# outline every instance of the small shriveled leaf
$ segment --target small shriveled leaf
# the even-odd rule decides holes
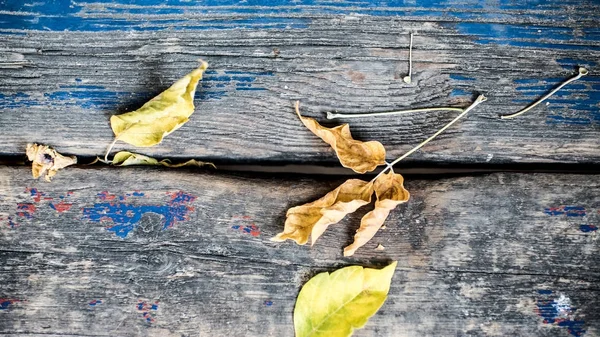
[[[382,226],[389,214],[396,206],[409,200],[410,195],[403,185],[403,177],[399,174],[395,174],[390,172],[379,177],[374,181],[374,188],[377,199],[374,210],[370,211],[362,218],[360,226],[354,237],[354,242],[350,245],[344,248],[344,256],[352,256],[356,250],[368,242]]]
[[[195,166],[196,167],[210,166],[216,169],[216,165],[210,162],[206,162],[198,161],[194,159],[189,160],[183,163],[172,164],[168,159],[165,159],[158,163],[164,166],[172,168],[187,167]]]
[[[322,139],[333,148],[342,165],[353,170],[358,173],[363,173],[373,171],[377,166],[385,164],[386,151],[382,144],[377,141],[372,141],[364,142],[353,139],[351,135],[349,125],[345,124],[332,128],[322,127],[315,119],[301,116],[299,109],[299,102],[296,102],[295,108],[297,114],[305,126],[316,135]]]
[[[159,161],[157,159],[147,156],[139,154],[126,151],[116,153],[111,163],[116,166],[150,165],[152,166],[161,165],[166,167],[175,168],[190,166],[202,167],[203,166],[211,166],[214,168],[216,168],[213,163],[203,162],[192,159],[187,161],[183,163],[173,164],[167,159]]]
[[[274,241],[283,241],[290,239],[301,245],[305,245],[310,234],[312,245],[322,235],[329,225],[334,224],[342,220],[346,215],[355,211],[360,207],[369,203],[373,192],[373,183],[364,181],[357,179],[349,179],[341,185],[321,198],[313,202],[303,205],[291,208],[288,210],[283,232],[271,239]]]
[[[335,271],[330,274],[326,272],[318,274],[307,282],[302,288],[298,296],[294,311],[294,324],[296,337],[335,337],[350,336],[354,330],[361,328],[367,323],[368,319],[378,311],[387,298],[391,282],[397,263],[395,262],[380,270],[355,266],[346,267]]]
[[[45,180],[50,182],[52,177],[56,175],[57,171],[63,168],[77,163],[77,158],[74,156],[64,156],[53,149],[45,145],[33,144],[27,144],[26,154],[29,160],[32,161],[32,173],[34,178],[38,178],[45,173]]]
[[[197,85],[208,65],[205,61],[200,60],[201,64],[199,67],[176,82],[169,88],[143,105],[140,109],[119,115],[112,116],[110,119],[111,127],[117,139],[138,147],[148,147],[153,146],[161,142],[164,137],[176,130],[188,121],[189,116],[194,112],[194,97]]]
[[[147,156],[126,151],[122,151],[115,154],[111,163],[116,166],[123,166],[144,165],[159,165],[159,161],[154,158]]]

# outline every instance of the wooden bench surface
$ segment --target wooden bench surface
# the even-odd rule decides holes
[[[472,169],[560,171],[566,168],[597,173],[600,164],[600,2],[593,0],[552,0],[541,2],[453,0],[414,1],[148,0],[140,3],[124,0],[0,2],[0,165],[0,195],[0,336],[293,336],[293,307],[300,288],[312,275],[350,265],[378,267],[399,261],[387,302],[356,336],[600,336],[599,250],[597,237],[600,215],[600,175],[499,173],[475,174]],[[330,126],[348,122],[356,139],[382,141],[392,161],[457,116],[453,111],[390,117],[326,120],[324,111],[355,113],[439,106],[466,107],[480,92],[490,98],[461,121],[398,166],[398,172],[422,173],[451,167],[463,170],[460,176],[408,176],[405,183],[412,199],[392,212],[383,229],[350,259],[342,256],[367,208],[359,210],[328,230],[314,247],[268,241],[283,228],[286,209],[317,199],[343,182],[342,177],[304,174],[315,167],[322,173],[340,166],[330,147],[307,130],[293,112],[293,101],[300,100],[302,113]],[[195,67],[200,57],[210,63],[196,97],[196,110],[189,122],[154,148],[137,148],[121,143],[115,147],[162,158],[214,161],[220,170],[133,168],[82,165],[59,172],[52,183],[33,180],[28,167],[16,165],[30,142],[48,144],[85,162],[103,153],[113,138],[109,116],[136,109]],[[533,110],[514,120],[499,120],[499,116],[517,111],[576,73],[578,65],[591,71]],[[414,33],[412,84],[402,81],[408,70],[409,33]],[[289,175],[265,173],[270,165],[293,167],[303,174]],[[227,173],[238,164],[263,172]]]
[[[334,179],[291,177],[265,178],[154,169],[72,170],[56,177],[52,184],[33,181],[26,167],[0,168],[0,213],[3,217],[0,283],[6,305],[0,313],[0,334],[58,335],[257,336],[293,336],[292,313],[298,289],[314,274],[350,264],[381,266],[397,259],[398,266],[386,304],[356,336],[585,336],[596,336],[600,331],[600,306],[597,282],[599,277],[597,229],[600,200],[600,182],[584,175],[514,174],[495,174],[472,177],[405,181],[412,199],[392,212],[385,228],[351,258],[342,257],[342,247],[349,244],[365,207],[329,229],[312,248],[291,242],[275,243],[268,240],[282,230],[287,208],[316,199],[342,182]],[[381,243],[386,250],[374,250]]]
[[[145,1],[143,6],[121,0],[77,2],[44,0],[24,5],[7,5],[0,14],[0,111],[0,132],[3,136],[0,154],[23,153],[26,142],[37,141],[54,145],[61,151],[75,155],[95,156],[103,153],[113,137],[108,122],[111,115],[136,109],[196,66],[196,59],[203,58],[211,64],[196,101],[197,109],[190,122],[155,148],[138,150],[146,154],[161,157],[197,158],[222,162],[302,163],[336,164],[329,147],[305,129],[293,112],[292,101],[301,100],[303,113],[325,121],[324,112],[333,110],[350,113],[397,110],[410,107],[465,106],[480,92],[490,98],[461,123],[406,161],[427,164],[598,163],[600,152],[598,103],[600,82],[595,75],[600,69],[598,1],[548,1],[529,5],[516,2],[492,4],[475,1],[432,1],[425,7],[402,1],[348,1],[328,2],[298,1]],[[380,140],[388,149],[390,159],[398,157],[453,118],[456,113],[440,112],[406,116],[330,121],[329,125],[349,121],[357,138]],[[535,110],[515,120],[500,120],[498,116],[515,112],[575,73],[577,65],[587,67],[592,74],[572,84]],[[409,32],[415,33],[412,84],[401,81],[407,72]]]

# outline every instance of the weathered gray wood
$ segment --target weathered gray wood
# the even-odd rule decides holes
[[[343,181],[296,177],[251,178],[246,176],[200,174],[179,170],[139,169],[69,169],[59,173],[51,184],[32,180],[26,167],[0,167],[0,296],[5,306],[0,312],[0,333],[13,336],[293,336],[292,314],[295,298],[301,285],[315,273],[351,264],[379,267],[397,259],[399,263],[386,304],[356,336],[595,336],[600,332],[600,306],[597,282],[600,276],[597,234],[600,180],[593,175],[501,174],[434,180],[406,180],[412,199],[392,212],[385,228],[352,258],[342,258],[342,247],[348,244],[366,207],[331,228],[313,247],[268,241],[282,228],[287,208],[316,199]],[[122,225],[141,214],[125,238],[116,237],[106,226]],[[168,218],[176,220],[171,228],[161,230]],[[138,310],[138,301],[146,301],[147,305]],[[386,248],[382,252],[374,249],[379,243]],[[118,219],[116,211],[120,209],[125,217]],[[155,321],[146,322],[144,311]],[[90,305],[93,300],[102,300],[102,304]],[[157,311],[150,306],[158,300]],[[175,192],[185,192],[174,199]]]
[[[301,100],[303,113],[324,120],[323,111],[334,110],[343,112],[382,111],[412,107],[441,106],[466,106],[478,91],[488,94],[489,101],[420,152],[406,160],[427,163],[598,163],[600,158],[598,103],[598,79],[590,76],[569,87],[548,106],[543,105],[516,120],[502,121],[497,116],[515,112],[562,80],[574,74],[576,64],[587,66],[592,74],[599,72],[598,19],[599,4],[594,1],[552,1],[545,4],[528,5],[452,4],[433,5],[429,8],[376,2],[366,4],[342,1],[329,5],[296,3],[287,5],[267,4],[263,7],[241,4],[206,6],[183,2],[171,7],[133,6],[122,1],[79,3],[67,14],[56,13],[55,27],[28,20],[31,6],[12,8],[2,15],[7,21],[0,43],[0,132],[3,136],[0,154],[23,153],[26,142],[35,141],[50,144],[69,154],[93,156],[103,153],[113,136],[107,121],[112,114],[133,110],[194,67],[200,57],[211,63],[192,120],[157,147],[136,150],[154,156],[241,162],[336,163],[330,148],[304,128],[292,111],[292,101]],[[350,121],[356,138],[380,140],[387,148],[391,160],[420,142],[455,116],[448,112]],[[408,39],[410,31],[415,32],[413,83],[408,85],[401,80],[407,71]],[[263,20],[280,20],[289,26],[269,26]],[[60,28],[63,16],[68,28]],[[130,147],[120,143],[117,149]]]

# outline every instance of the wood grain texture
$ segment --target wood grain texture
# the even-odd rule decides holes
[[[5,4],[0,14],[0,132],[3,136],[0,154],[11,155],[22,153],[27,142],[35,141],[55,146],[60,152],[91,157],[103,153],[113,136],[108,123],[110,115],[134,110],[196,66],[196,59],[203,58],[211,64],[196,101],[197,109],[190,122],[153,149],[135,149],[121,144],[117,149],[125,148],[158,157],[189,158],[229,162],[334,164],[336,160],[330,148],[304,128],[293,112],[293,100],[300,100],[303,114],[324,120],[324,111],[359,112],[433,106],[467,106],[477,92],[484,92],[490,99],[459,124],[407,160],[423,163],[598,163],[600,158],[600,132],[598,62],[600,58],[599,3],[595,1],[548,1],[536,4],[474,1],[429,1],[422,7],[403,1],[339,1],[333,2],[289,1],[149,1],[137,6],[123,0],[77,2],[44,0],[29,4]],[[431,113],[400,117],[348,120],[357,139],[379,140],[387,147],[389,160],[404,153],[453,118],[453,113]],[[497,116],[515,112],[575,72],[577,65],[586,66],[592,74],[569,86],[545,104],[516,120],[500,120]],[[415,32],[413,83],[408,85],[401,80],[408,70],[408,32]]]
[[[342,257],[342,247],[349,244],[367,206],[330,228],[313,247],[268,241],[282,229],[287,208],[316,199],[337,186],[343,180],[302,177],[253,178],[246,176],[201,174],[179,170],[141,169],[69,169],[59,173],[51,184],[33,180],[25,167],[0,167],[0,334],[19,336],[293,336],[292,310],[299,289],[312,275],[347,265],[382,266],[393,260],[399,261],[388,301],[357,336],[597,336],[600,330],[599,276],[597,229],[600,203],[598,175],[498,174],[435,180],[406,180],[412,199],[392,212],[385,228],[351,258]],[[384,251],[374,250],[379,243],[385,247]]]

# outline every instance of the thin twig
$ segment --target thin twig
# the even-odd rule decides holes
[[[488,99],[483,95],[479,95],[476,100],[459,115],[427,139],[409,151],[386,166],[373,180],[374,181],[381,175],[390,169],[392,169],[394,165],[418,150],[435,138],[446,130],[463,117],[471,110],[481,103]]]
[[[588,70],[586,68],[580,67],[577,75],[567,80],[544,96],[536,101],[525,108],[517,112],[510,115],[501,116],[501,119],[510,119],[516,117],[525,113],[533,108],[554,94],[562,88],[572,82],[588,74]]]
[[[327,112],[327,119],[346,118],[353,118],[370,117],[377,116],[400,115],[416,112],[444,111],[454,111],[461,112],[465,109],[460,108],[448,107],[435,107],[433,108],[420,108],[405,110],[385,112],[364,113],[354,114],[345,114],[339,113]]]

